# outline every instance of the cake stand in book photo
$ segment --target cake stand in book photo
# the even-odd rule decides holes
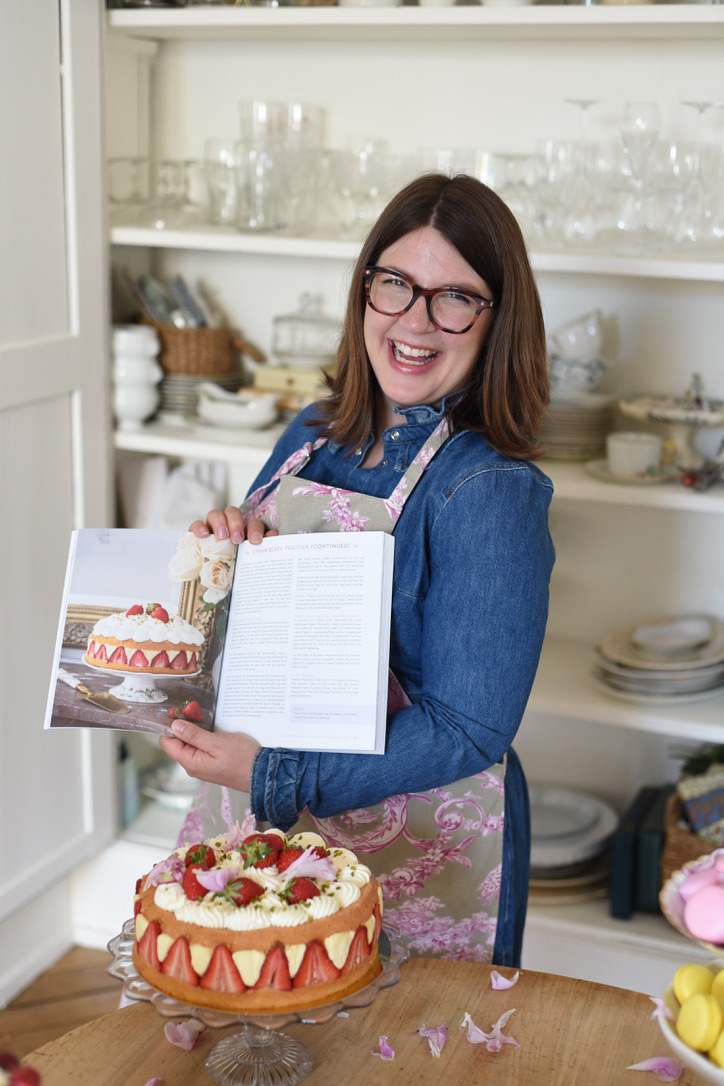
[[[168,700],[168,695],[156,685],[157,680],[167,677],[174,678],[180,677],[185,679],[197,676],[201,673],[200,669],[193,672],[185,672],[176,676],[165,676],[161,674],[152,674],[114,668],[115,672],[123,677],[122,682],[109,690],[115,697],[125,702],[144,704],[154,704],[163,702]],[[89,666],[108,675],[108,669],[95,664],[86,657],[84,662]]]
[[[400,978],[400,967],[409,956],[397,929],[385,923],[380,934],[379,948],[382,971],[371,983],[331,1004],[296,1011],[286,1010],[278,1014],[236,1014],[183,1004],[152,987],[136,970],[132,958],[136,922],[130,918],[123,926],[121,933],[109,941],[108,948],[114,958],[107,970],[112,976],[123,981],[123,994],[130,1000],[150,1002],[162,1018],[194,1017],[210,1028],[223,1028],[239,1023],[243,1029],[224,1038],[211,1049],[204,1066],[212,1081],[222,1086],[291,1086],[302,1081],[312,1070],[313,1058],[306,1046],[293,1037],[278,1031],[289,1023],[318,1024],[328,1021],[341,1012],[369,1006],[381,990],[397,983]]]

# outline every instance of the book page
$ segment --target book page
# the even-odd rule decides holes
[[[245,542],[238,549],[215,721],[217,730],[248,732],[264,745],[313,750],[382,752],[386,717],[392,570],[394,538],[385,532],[329,533],[272,537],[255,546]]]

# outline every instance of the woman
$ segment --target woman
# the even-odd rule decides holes
[[[255,817],[287,829],[303,814],[329,839],[354,848],[382,879],[387,917],[399,925],[413,950],[430,953],[519,965],[526,906],[530,843],[527,792],[520,763],[510,746],[521,720],[538,662],[547,614],[548,584],[554,557],[546,522],[553,487],[530,461],[538,455],[537,431],[548,397],[545,339],[539,300],[520,230],[508,209],[492,191],[472,178],[426,175],[415,180],[393,199],[374,226],[356,263],[330,397],[298,415],[279,441],[241,510],[231,507],[191,526],[195,534],[258,542],[269,532],[358,529],[395,531],[396,543],[390,667],[397,681],[389,706],[386,753],[381,756],[326,754],[262,748],[248,736],[210,733],[178,721],[161,746],[193,776],[249,792]],[[315,482],[315,499],[300,494],[296,477]]]

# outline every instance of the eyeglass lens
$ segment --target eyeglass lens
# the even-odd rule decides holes
[[[428,311],[434,322],[443,330],[458,332],[467,329],[476,318],[478,307],[473,299],[459,293],[445,291],[428,297]],[[369,278],[369,297],[373,307],[386,315],[396,315],[402,313],[410,303],[413,297],[413,285],[402,277],[394,276],[387,272],[376,272]]]

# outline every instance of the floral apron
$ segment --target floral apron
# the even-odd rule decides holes
[[[320,833],[329,844],[352,849],[373,871],[383,888],[386,918],[399,928],[409,949],[422,955],[483,962],[491,961],[495,939],[502,866],[505,762],[467,779],[428,792],[396,795],[372,806],[320,820],[303,811],[293,832],[312,829]],[[291,455],[267,484],[252,493],[240,507],[246,516],[252,515],[283,534],[325,531],[383,531],[393,533],[406,501],[430,461],[447,439],[449,430],[445,419],[426,441],[388,500],[295,478],[326,439],[308,443]],[[390,672],[388,715],[411,704],[395,676]]]

